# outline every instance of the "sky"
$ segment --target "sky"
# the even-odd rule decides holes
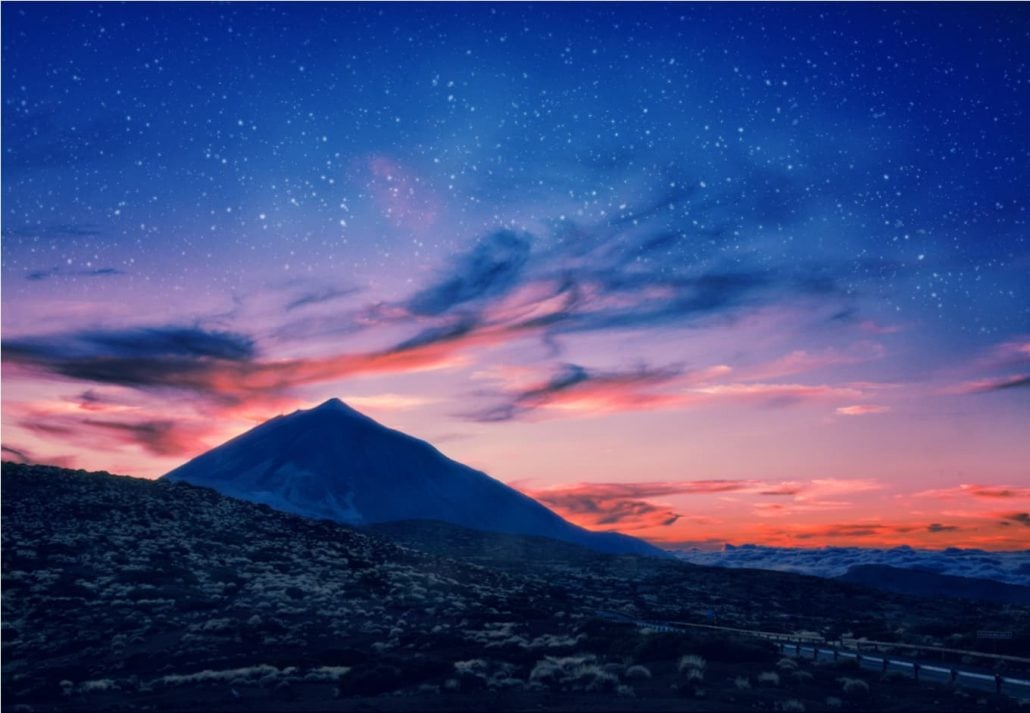
[[[1030,6],[1023,4],[156,4],[4,3],[2,7],[2,437],[4,458],[155,477],[268,418],[335,397],[533,496],[580,525],[619,530],[674,548],[749,543],[772,545],[1025,549],[1030,531]]]

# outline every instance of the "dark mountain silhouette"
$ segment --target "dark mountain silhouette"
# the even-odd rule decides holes
[[[267,505],[283,511],[360,526],[404,520],[437,520],[487,532],[545,537],[584,546],[600,552],[665,555],[664,551],[635,538],[615,533],[592,532],[571,524],[536,501],[485,474],[450,459],[425,442],[382,425],[334,398],[316,408],[275,418],[169,472],[164,478],[211,488],[230,496]]]

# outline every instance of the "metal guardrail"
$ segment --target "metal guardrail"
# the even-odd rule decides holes
[[[851,646],[857,649],[864,645],[877,647],[906,649],[965,655],[980,658],[1015,662],[1025,664],[1030,664],[1030,658],[1008,655],[990,653],[944,647],[910,644],[899,642],[888,642],[850,638],[842,638],[840,643],[844,646]]]
[[[1030,699],[1030,680],[1003,675],[999,673],[992,675],[961,669],[957,667],[948,667],[912,660],[892,658],[887,654],[875,655],[833,647],[825,648],[818,645],[790,644],[782,641],[778,646],[782,654],[802,657],[810,654],[814,661],[830,659],[836,661],[851,659],[863,670],[878,670],[883,673],[903,673],[911,676],[917,681],[940,683],[1002,694],[1021,699]]]
[[[688,622],[672,622],[639,620],[620,613],[599,610],[595,613],[601,618],[614,622],[634,625],[644,629],[665,632],[682,632],[689,628],[715,630],[761,638],[775,642],[782,654],[800,656],[810,652],[815,661],[823,657],[838,661],[842,658],[855,660],[860,668],[870,669],[869,664],[875,664],[883,673],[907,671],[918,681],[941,683],[994,692],[1022,699],[1030,699],[1030,680],[996,674],[992,675],[912,660],[892,658],[888,654],[870,655],[861,651],[862,645],[968,655],[987,659],[1030,664],[1028,658],[948,648],[861,639],[841,639],[839,646],[821,636],[809,634],[790,634]],[[855,645],[854,651],[845,648],[848,644]]]

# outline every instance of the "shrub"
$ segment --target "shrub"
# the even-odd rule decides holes
[[[311,669],[304,677],[304,681],[339,681],[351,668],[344,666],[322,666]]]
[[[85,681],[79,685],[79,690],[82,692],[100,692],[114,690],[118,688],[117,684],[112,679],[99,679],[95,680]]]
[[[814,678],[813,674],[807,671],[801,670],[795,670],[790,673],[791,678],[798,683],[802,683],[810,681]]]
[[[778,673],[774,672],[762,672],[757,677],[757,683],[765,685],[778,686],[780,683],[780,678]]]
[[[555,690],[570,691],[615,691],[618,684],[617,678],[596,664],[596,657],[589,655],[584,656],[558,657],[548,656],[536,663],[531,672],[529,679],[531,683],[539,684]]]
[[[802,713],[806,710],[804,704],[800,701],[796,699],[789,699],[780,703],[779,710],[792,713]]]
[[[840,708],[842,705],[842,700],[839,698],[834,696],[830,696],[826,698],[826,703],[827,707],[832,708]]]
[[[651,671],[646,667],[642,665],[634,665],[627,668],[625,672],[625,678],[633,680],[643,680],[650,679],[652,676]]]
[[[860,679],[845,677],[838,679],[843,691],[846,696],[854,698],[863,697],[869,693],[869,686],[864,680]]]
[[[784,671],[790,671],[794,670],[798,668],[798,664],[795,660],[788,657],[783,657],[778,661],[776,665],[779,670]]]
[[[347,675],[342,678],[340,688],[342,695],[376,695],[397,690],[403,686],[406,682],[399,668],[385,664],[370,664],[363,666],[357,666]]]
[[[734,680],[734,686],[739,690],[746,690],[751,688],[750,679],[746,676],[737,676]]]
[[[684,655],[679,660],[677,668],[682,673],[689,670],[697,670],[703,672],[706,666],[706,662],[704,658],[696,655]]]

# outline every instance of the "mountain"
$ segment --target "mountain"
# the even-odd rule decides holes
[[[999,603],[1030,605],[1030,587],[999,582],[993,580],[947,575],[925,570],[902,568],[885,565],[859,565],[850,567],[846,573],[836,578],[837,580],[901,594],[924,597],[974,600]]]
[[[406,520],[438,520],[469,528],[497,533],[545,537],[584,546],[605,553],[667,556],[665,552],[638,539],[615,533],[592,532],[569,523],[536,501],[482,473],[450,459],[425,442],[382,425],[334,398],[317,407],[274,418],[164,475],[166,479],[212,488],[226,495],[271,506],[282,511],[359,526]]]

